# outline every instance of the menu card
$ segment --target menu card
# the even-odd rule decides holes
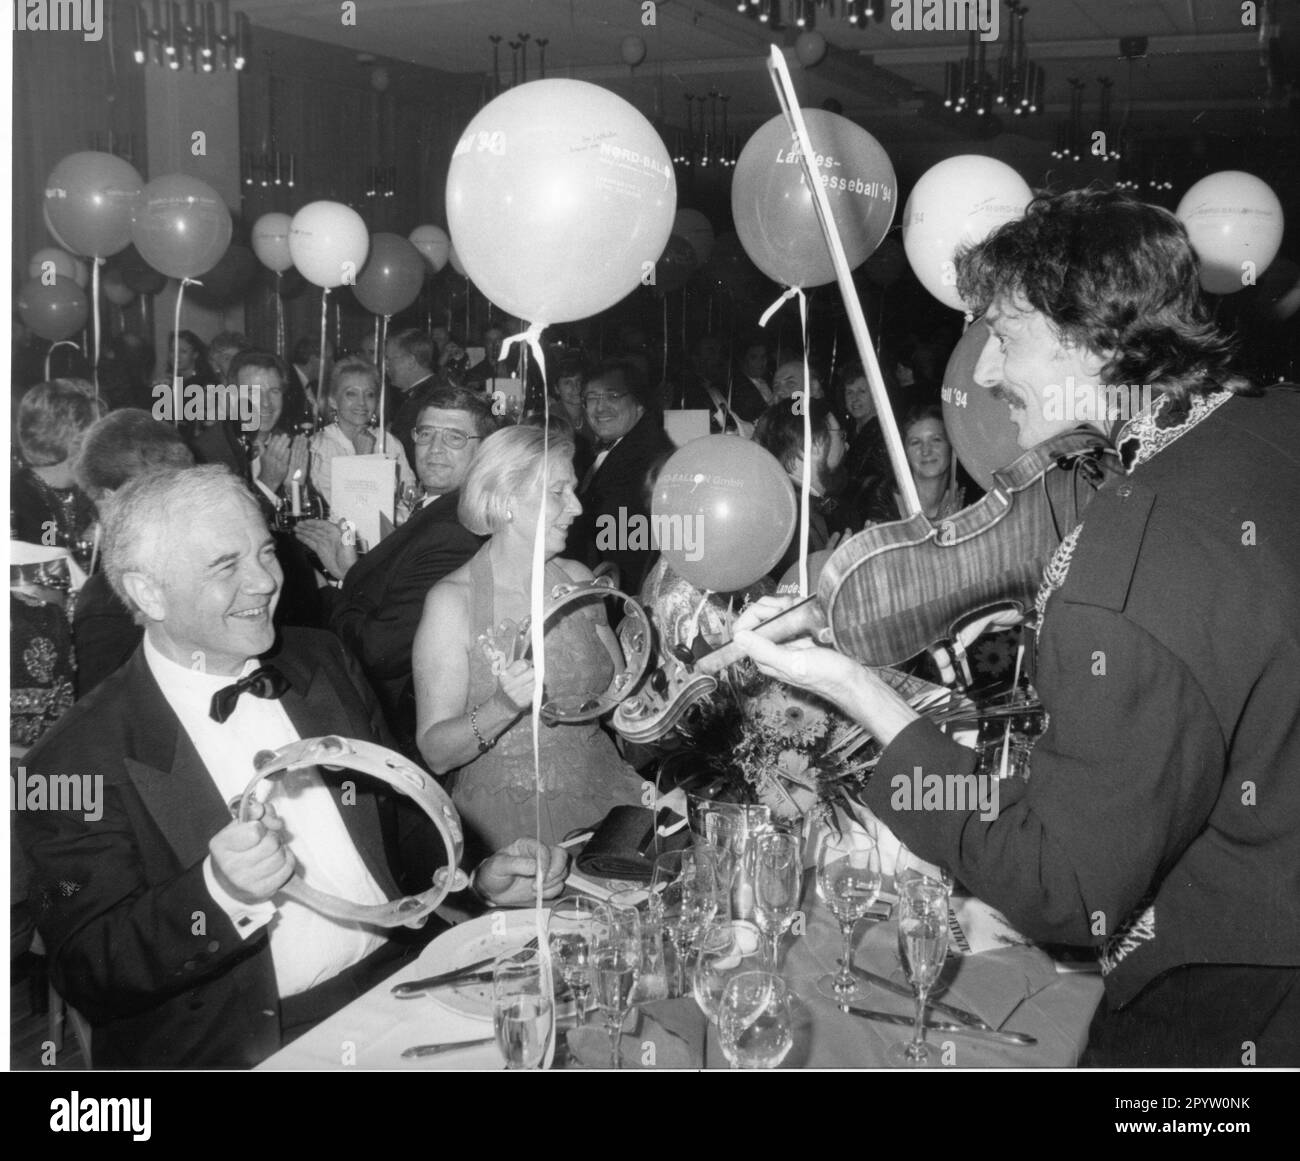
[[[356,525],[358,537],[371,547],[379,543],[385,529],[381,524],[381,517],[386,520],[388,531],[393,527],[397,475],[395,460],[374,452],[368,455],[336,456],[331,460],[331,515],[333,519],[346,518]]]

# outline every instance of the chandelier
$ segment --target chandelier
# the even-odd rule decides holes
[[[247,14],[236,13],[233,22],[228,0],[200,3],[195,0],[152,0],[151,5],[134,4],[135,32],[134,60],[139,65],[154,64],[178,71],[187,66],[192,71],[212,72],[217,68],[243,70],[250,54],[251,30]]]
[[[1012,15],[1008,39],[999,61],[996,80],[987,72],[987,45],[974,27],[969,30],[967,54],[960,62],[949,62],[946,67],[944,106],[958,113],[982,117],[990,115],[997,109],[1009,109],[1016,116],[1040,114],[1044,108],[1045,70],[1029,60],[1024,18],[1029,10],[1017,0],[1007,0],[1007,6]]]
[[[730,168],[735,166],[740,150],[739,134],[728,131],[727,108],[730,96],[711,89],[707,95],[685,94],[687,121],[687,129],[677,131],[673,163],[688,169]],[[710,104],[710,112],[707,124],[704,105],[707,100]],[[699,101],[698,127],[694,104]],[[719,128],[718,105],[721,101],[721,127]]]

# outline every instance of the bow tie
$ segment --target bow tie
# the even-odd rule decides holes
[[[217,723],[224,723],[235,710],[241,693],[250,693],[259,698],[279,699],[290,689],[290,683],[278,669],[268,665],[259,668],[235,683],[218,690],[211,699],[210,715]]]

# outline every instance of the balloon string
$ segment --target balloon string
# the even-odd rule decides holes
[[[788,287],[781,296],[766,309],[760,318],[759,323],[760,327],[765,327],[773,315],[788,301],[798,295],[802,297],[802,291],[795,287]]]
[[[801,523],[799,553],[799,599],[807,599],[809,592],[808,561],[812,451],[811,395],[810,375],[807,351],[807,299],[802,290],[796,289],[799,302],[803,348],[803,395],[802,399],[804,426],[803,464],[801,490]]]
[[[285,356],[286,335],[285,330],[284,309],[282,295],[282,272],[277,271],[275,296],[276,304],[276,337],[277,353],[282,360]]]
[[[663,364],[660,383],[667,385],[668,381],[669,353],[669,323],[668,298],[666,293],[663,297]],[[664,397],[661,392],[661,399]]]
[[[184,293],[186,285],[203,285],[200,281],[190,278],[182,278],[179,282],[175,306],[172,344],[173,352],[172,384],[174,421],[178,427],[182,421],[182,386],[179,373],[179,358],[181,317]]]
[[[382,319],[382,329],[380,325],[380,317],[376,316],[375,322],[376,330],[376,355],[379,361],[380,385],[378,419],[378,445],[381,453],[386,453],[385,418],[386,384],[385,358],[381,352],[386,347],[387,331],[391,315],[384,315]]]
[[[314,398],[309,394],[309,401],[314,417],[318,419],[320,415],[321,382],[325,371],[325,356],[328,340],[328,300],[329,288],[322,288],[319,355],[319,362],[316,388]]]
[[[541,811],[542,807],[540,746],[541,712],[546,669],[545,652],[545,548],[548,518],[546,499],[549,495],[549,402],[545,364],[540,340],[545,324],[533,323],[523,332],[503,339],[498,357],[503,360],[516,342],[521,342],[531,351],[539,366],[543,385],[543,459],[540,485],[541,497],[534,535],[530,597],[530,632],[535,678],[531,717],[534,767],[535,835],[541,842]],[[535,902],[540,923],[544,874],[543,860],[539,856],[535,881]]]
[[[100,359],[101,338],[100,333],[101,326],[100,305],[100,266],[103,260],[92,256],[91,290],[92,312],[92,341],[93,345],[92,378],[95,391],[95,400],[99,402],[99,385],[98,366]]]

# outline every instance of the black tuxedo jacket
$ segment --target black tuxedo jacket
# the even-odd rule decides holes
[[[378,696],[386,718],[400,745],[409,752],[415,733],[414,706],[407,693],[412,673],[412,643],[423,612],[425,598],[432,586],[470,559],[483,542],[463,527],[457,516],[458,491],[441,496],[417,512],[349,569],[330,623],[356,656]]]
[[[578,496],[584,510],[570,528],[565,555],[583,562],[592,568],[606,560],[619,565],[621,589],[634,596],[659,553],[653,550],[630,549],[620,543],[604,547],[597,543],[602,528],[621,529],[620,509],[626,509],[628,519],[638,515],[649,519],[646,482],[650,468],[660,456],[671,453],[674,446],[664,431],[660,413],[648,409],[635,426],[611,449],[599,468],[581,483]]]
[[[162,694],[141,652],[69,712],[25,760],[27,776],[92,775],[102,777],[102,818],[87,822],[84,811],[15,811],[18,834],[32,865],[32,902],[56,987],[92,1024],[96,1067],[248,1067],[265,1058],[281,1044],[280,1004],[266,927],[244,941],[207,891],[202,870],[210,840],[232,817],[191,741]],[[288,629],[266,659],[277,665],[292,684],[282,703],[302,738],[332,734],[390,744],[373,698],[337,640],[325,633]],[[410,888],[424,889],[442,855],[436,832],[408,801],[376,800],[364,775],[321,770],[357,849],[370,873],[391,897]],[[346,778],[357,788],[354,803],[343,804],[340,787]]]

